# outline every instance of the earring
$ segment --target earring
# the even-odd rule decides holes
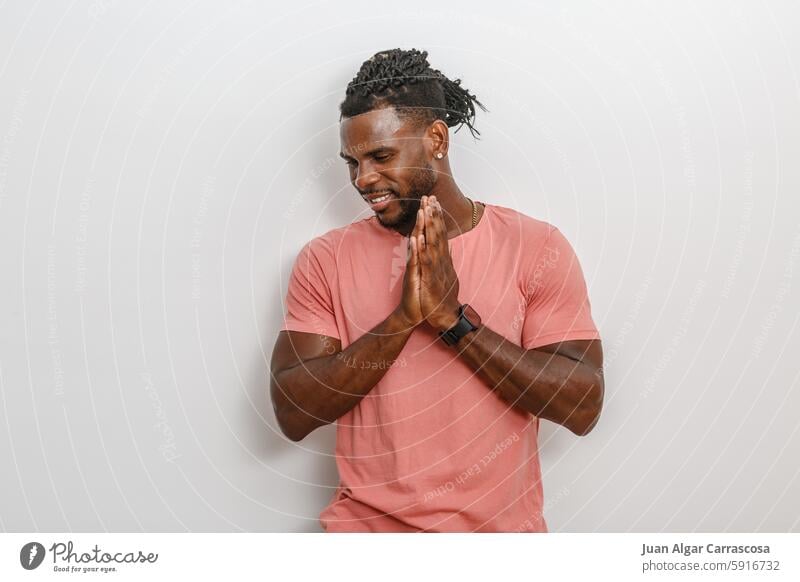
[[[436,158],[438,159],[442,159],[444,154],[440,152],[436,154]]]

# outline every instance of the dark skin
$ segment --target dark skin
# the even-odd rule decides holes
[[[318,427],[334,422],[355,406],[377,384],[389,368],[355,367],[346,363],[356,361],[395,361],[417,326],[430,326],[437,331],[447,330],[457,322],[459,281],[450,257],[448,240],[472,228],[472,206],[453,180],[448,160],[449,129],[440,119],[423,128],[399,117],[394,109],[386,107],[341,121],[342,157],[348,161],[352,185],[366,198],[388,191],[393,195],[387,207],[375,211],[382,224],[409,237],[409,252],[400,304],[381,322],[343,350],[339,339],[294,331],[280,331],[271,359],[271,397],[279,425],[288,438],[298,442]],[[604,393],[602,344],[599,340],[568,341],[527,350],[513,343],[483,324],[451,348],[497,395],[512,406],[564,426],[577,435],[587,435],[597,423],[602,407]],[[480,221],[484,208],[478,204]]]

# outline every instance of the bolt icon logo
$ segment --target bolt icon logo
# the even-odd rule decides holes
[[[32,570],[38,567],[44,559],[45,555],[45,549],[43,545],[37,542],[29,542],[23,546],[20,552],[20,562],[23,568],[27,570]]]
[[[393,249],[393,255],[391,261],[391,276],[389,284],[389,291],[392,291],[397,283],[402,280],[405,274],[405,270],[410,254],[409,238],[404,237],[399,240],[397,244]]]

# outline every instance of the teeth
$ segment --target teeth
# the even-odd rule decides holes
[[[371,203],[375,204],[386,200],[391,196],[391,192],[378,198],[373,199],[372,198]]]

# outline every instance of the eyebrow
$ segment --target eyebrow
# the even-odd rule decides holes
[[[380,146],[365,152],[365,156],[369,156],[384,152],[395,152],[394,148],[387,146]],[[346,160],[355,159],[350,156],[342,152],[339,152],[339,156]]]

